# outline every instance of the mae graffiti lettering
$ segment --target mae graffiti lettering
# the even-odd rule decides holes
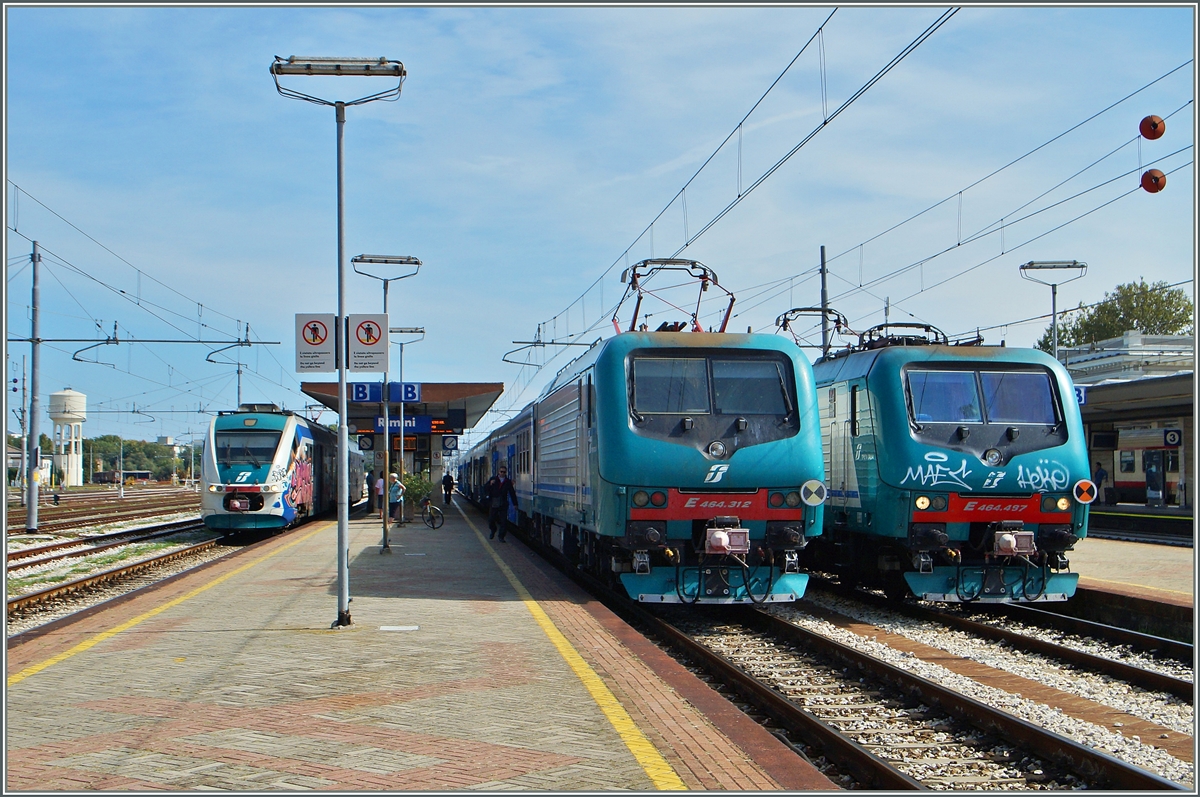
[[[968,468],[966,458],[962,459],[960,465],[953,470],[948,463],[948,456],[939,452],[929,452],[924,456],[928,464],[914,468],[909,467],[901,483],[918,482],[923,486],[955,485],[967,490],[971,489],[965,479],[973,472]]]
[[[1062,490],[1068,486],[1070,479],[1068,468],[1056,461],[1042,459],[1034,468],[1018,464],[1017,484],[1020,488],[1038,491],[1051,490]]]

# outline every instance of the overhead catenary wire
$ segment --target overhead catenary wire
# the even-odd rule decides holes
[[[717,223],[745,198],[774,174],[811,139],[881,79],[955,14],[960,9],[951,8],[941,14],[938,18],[831,114],[826,113],[820,125],[745,189],[739,187],[738,196],[686,242],[672,257],[677,256]],[[555,325],[559,317],[569,315],[571,307],[584,301],[587,294],[622,261],[626,261],[634,245],[648,233],[653,236],[654,226],[677,200],[685,196],[686,189],[716,156],[741,130],[747,120],[811,44],[819,39],[823,29],[833,17],[832,12],[754,105],[708,158],[635,240],[593,283],[563,311],[539,325],[539,330]],[[568,337],[573,340],[596,329],[610,311],[606,311],[582,332]],[[556,357],[557,353],[537,367],[538,372]],[[546,345],[555,343],[552,338]]]
[[[64,290],[88,316],[88,320],[94,323],[98,323],[95,317],[66,286],[59,275],[54,272],[53,266],[57,265],[87,279],[132,304],[185,337],[199,341],[199,335],[193,335],[168,319],[164,315],[171,315],[191,322],[190,317],[138,295],[140,291],[132,295],[127,291],[110,284],[80,267],[40,245],[39,250],[42,255],[42,262],[47,271]],[[183,385],[193,384],[205,381],[192,379],[179,385],[164,385],[161,381],[135,372],[132,367],[120,368],[114,363],[95,361],[97,364],[109,366],[120,373],[173,390],[179,395],[188,395],[194,391],[181,389]],[[244,366],[243,373],[253,373],[256,377],[289,391],[298,393],[295,388],[273,380],[251,368]],[[137,335],[126,327],[127,344],[138,344]],[[141,344],[153,356],[169,368],[174,367],[156,352]],[[13,228],[8,228],[16,235],[32,243],[32,238]],[[176,294],[193,301],[178,291],[151,277],[153,281],[161,284]],[[212,314],[237,321],[233,317],[209,308]],[[79,229],[48,207],[46,209],[77,230]],[[70,355],[71,352],[43,343],[50,349]],[[202,328],[224,333],[225,332],[203,322]],[[29,255],[25,255],[13,259],[17,262],[24,261],[29,263]],[[87,237],[110,253],[115,254],[91,237],[83,233]],[[139,276],[145,273],[131,266]],[[210,404],[216,397],[209,399]],[[10,281],[15,275],[10,274]],[[233,380],[227,380],[227,385]]]
[[[191,303],[200,304],[190,297],[189,297],[134,265],[70,221],[38,199],[30,194],[11,180],[6,180],[14,189],[14,197],[20,194],[24,194],[57,218],[135,271]],[[236,320],[232,317],[216,311],[212,311],[230,320]],[[17,232],[15,226],[10,230]]]

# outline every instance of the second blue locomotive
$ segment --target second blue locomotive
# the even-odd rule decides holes
[[[868,330],[854,347],[817,361],[815,369],[830,487],[825,534],[806,554],[806,565],[838,572],[845,579],[901,597],[911,593],[922,599],[945,602],[1024,602],[1065,600],[1074,594],[1078,575],[1069,571],[1068,551],[1086,534],[1089,503],[1095,499],[1079,409],[1069,375],[1056,360],[1036,350],[978,345],[950,345],[941,331],[922,325],[891,325]]]

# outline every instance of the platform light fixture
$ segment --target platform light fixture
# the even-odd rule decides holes
[[[425,327],[389,327],[389,334],[420,335],[416,340],[411,340],[398,343],[399,351],[399,380],[402,392],[404,383],[403,372],[403,366],[404,346],[422,341],[425,336]],[[404,456],[404,417],[405,411],[404,398],[402,393],[400,404],[400,458],[403,472]],[[403,521],[403,508],[400,515]]]
[[[1086,273],[1087,264],[1079,261],[1032,261],[1018,267],[1023,278],[1041,284],[1050,286],[1052,290],[1052,347],[1054,359],[1058,360],[1057,300],[1057,286],[1082,278]],[[1048,282],[1035,276],[1031,276],[1030,272],[1039,272],[1042,271],[1077,271],[1077,274],[1059,282]]]
[[[383,287],[383,312],[386,318],[388,312],[388,283],[416,275],[423,264],[417,257],[361,254],[351,258],[351,264],[357,274],[382,281]],[[390,395],[387,368],[384,369],[381,394],[383,426],[383,474],[390,474],[390,451],[388,447],[390,433],[389,424]],[[396,268],[403,266],[415,267],[412,272],[392,277],[383,277],[360,268],[359,265],[372,265]],[[390,519],[387,512],[381,506],[382,534],[381,553],[391,553],[389,538],[389,527]],[[401,431],[403,434],[403,416],[401,422]],[[375,485],[368,485],[369,489],[373,490]],[[403,396],[401,405],[403,409]]]
[[[276,56],[269,69],[280,96],[335,108],[336,125],[337,265],[337,290],[339,339],[344,340],[345,308],[343,150],[345,108],[378,100],[393,101],[399,98],[406,74],[403,63],[383,58],[290,57],[286,59]],[[349,477],[348,414],[345,351],[338,358],[338,440],[337,451],[338,473],[337,501],[338,509],[337,557],[338,565],[338,614],[331,627],[351,626],[348,565]],[[310,95],[282,85],[279,80],[280,76],[387,77],[396,80],[396,86],[350,101],[334,101]]]

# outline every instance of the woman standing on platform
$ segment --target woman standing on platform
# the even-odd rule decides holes
[[[398,474],[391,473],[388,493],[389,509],[390,518],[398,525],[400,521],[400,517],[405,489],[404,485],[399,481]]]

